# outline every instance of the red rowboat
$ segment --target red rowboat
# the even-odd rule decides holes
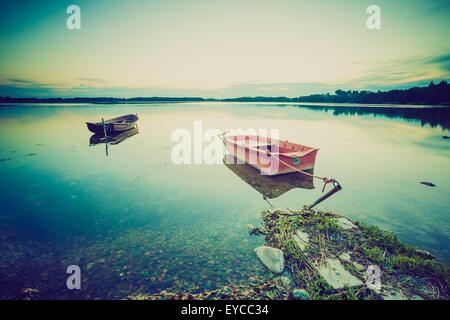
[[[270,175],[276,175],[294,172],[313,170],[318,149],[299,144],[293,143],[286,140],[277,140],[265,137],[254,135],[230,135],[224,137],[225,144],[230,153],[242,163],[246,163],[260,170],[261,174]]]

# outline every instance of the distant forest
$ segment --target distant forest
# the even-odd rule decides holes
[[[221,99],[194,97],[145,97],[125,98],[103,97],[53,98],[28,98],[0,97],[0,103],[95,103],[99,104],[130,103],[163,102],[201,102],[206,101],[229,102],[302,102],[325,103],[344,103],[367,104],[408,104],[443,105],[450,106],[450,84],[446,81],[442,81],[438,84],[431,83],[425,87],[415,87],[403,90],[377,91],[378,92],[350,90],[349,91],[339,90],[335,91],[335,94],[316,94],[294,98],[282,97],[245,97]]]
[[[326,94],[312,95],[298,98],[298,102],[319,102],[342,103],[378,104],[416,104],[439,105],[450,105],[450,85],[445,80],[436,85],[432,82],[426,87],[415,87],[404,90],[396,90],[372,92],[370,91],[350,91],[337,90],[334,95]]]

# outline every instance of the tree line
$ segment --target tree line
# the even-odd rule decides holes
[[[344,103],[367,104],[415,104],[438,105],[445,105],[450,106],[450,84],[446,81],[442,81],[436,85],[432,81],[428,86],[422,87],[415,87],[407,89],[398,89],[386,91],[376,91],[336,90],[334,94],[316,94],[291,98],[287,97],[244,97],[220,99],[195,97],[143,97],[127,98],[105,97],[86,97],[64,98],[29,98],[7,97],[0,97],[0,103],[95,103],[100,104],[123,103],[175,102],[203,102],[207,101],[226,102],[303,102],[330,103]]]
[[[348,103],[373,104],[416,104],[439,105],[450,105],[450,84],[446,81],[442,81],[438,84],[434,84],[432,81],[427,87],[415,87],[403,90],[398,89],[387,91],[379,91],[375,92],[369,91],[364,91],[348,90],[350,91],[337,90],[334,95],[326,94],[319,94],[296,98],[298,102]]]

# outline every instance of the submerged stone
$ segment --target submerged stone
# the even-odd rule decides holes
[[[256,254],[263,264],[270,270],[275,273],[281,273],[284,268],[284,254],[282,250],[275,248],[267,246],[261,246],[255,249]]]
[[[293,238],[296,243],[300,248],[301,250],[305,250],[309,242],[309,235],[301,230],[302,229],[297,229],[294,235],[293,234]]]
[[[349,220],[345,218],[341,217],[341,218],[336,219],[338,226],[345,230],[350,230],[358,227],[355,224]]]
[[[246,226],[250,235],[256,235],[256,236],[264,234],[264,232],[258,227],[256,227],[250,224],[247,224]]]
[[[318,269],[320,275],[324,278],[327,283],[335,289],[341,289],[347,286],[352,287],[362,286],[363,285],[362,281],[357,278],[344,269],[344,268],[338,259],[327,259]]]
[[[429,187],[436,187],[436,185],[434,183],[426,181],[421,181],[423,182],[419,182],[422,184]]]
[[[307,291],[300,289],[296,289],[292,291],[290,295],[290,298],[294,300],[310,300],[310,297]]]

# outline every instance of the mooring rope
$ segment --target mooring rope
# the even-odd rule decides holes
[[[298,172],[311,177],[321,180],[324,182],[322,190],[322,192],[324,192],[327,185],[327,184],[332,183],[333,185],[338,184],[337,180],[336,180],[332,178],[330,179],[326,177],[323,177],[309,173],[305,171],[303,171],[289,164],[282,160],[271,152],[269,150],[268,153],[271,156],[275,157],[278,161],[282,163],[288,167]]]

